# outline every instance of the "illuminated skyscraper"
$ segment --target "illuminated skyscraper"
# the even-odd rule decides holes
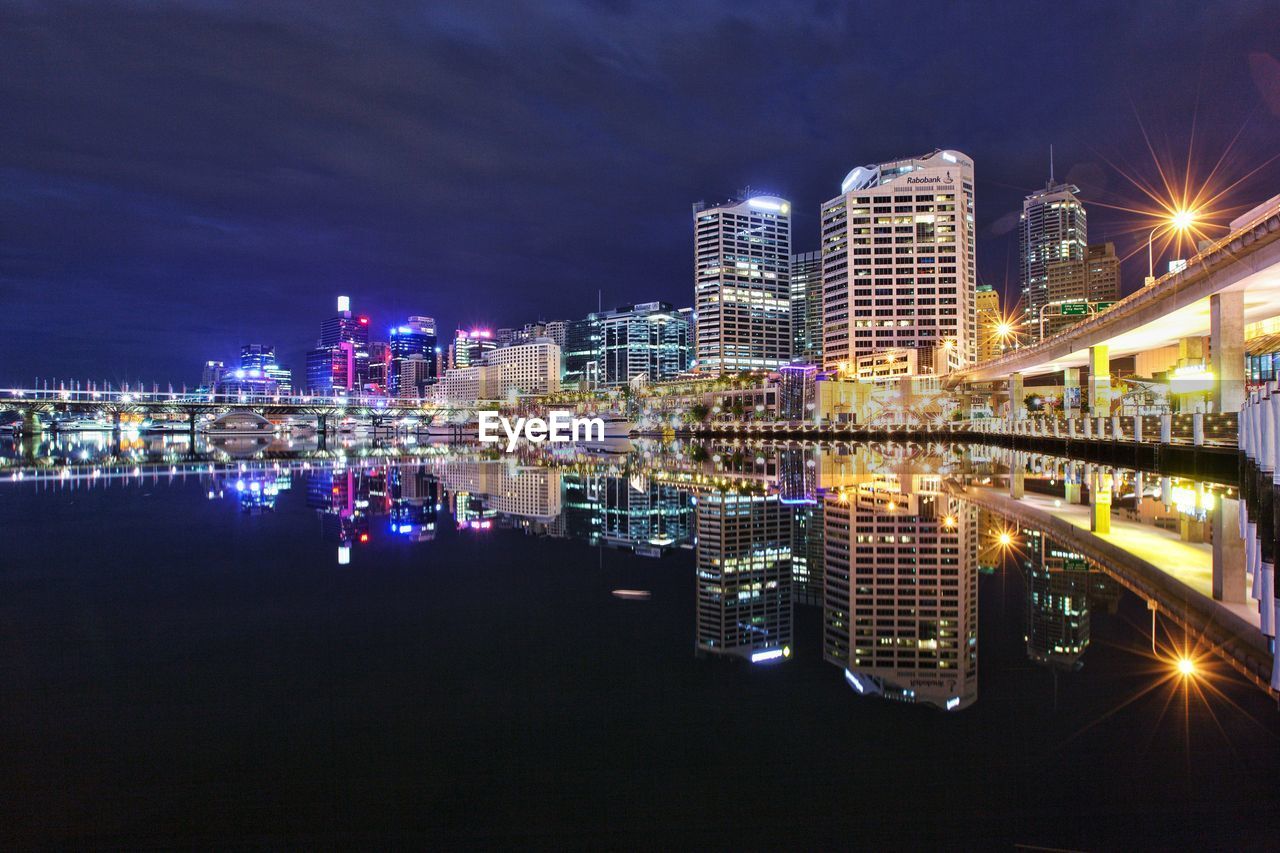
[[[338,314],[323,322],[317,347],[307,353],[307,393],[322,395],[357,395],[363,393],[368,379],[369,317],[352,315],[348,296],[338,297]]]
[[[997,330],[1003,319],[1000,307],[999,293],[990,285],[980,285],[976,291],[977,347],[977,358],[979,362],[990,360],[1001,354],[1003,345]]]
[[[808,364],[822,364],[823,292],[821,251],[791,255],[790,270],[790,304],[792,335],[792,361]]]
[[[654,382],[671,379],[688,370],[690,359],[690,330],[687,321],[666,302],[651,302],[624,306],[597,315],[600,326],[600,384],[610,386],[624,385],[638,377]]]
[[[1051,299],[1049,288],[1049,271],[1051,265],[1064,262],[1071,265],[1064,269],[1073,269],[1084,262],[1087,244],[1087,221],[1084,207],[1078,198],[1079,188],[1069,184],[1054,184],[1051,180],[1044,188],[1025,197],[1019,221],[1019,240],[1022,299],[1026,313],[1027,327],[1032,335],[1038,335],[1040,311]]]
[[[422,365],[415,365],[415,376],[412,384],[415,388],[420,384],[424,375],[427,383],[433,382],[437,374],[437,333],[435,319],[424,316],[411,316],[404,323],[390,329],[390,359],[389,386],[398,389],[402,386],[401,377],[403,361],[415,355],[425,362],[425,374]]]
[[[694,204],[695,250],[696,370],[707,373],[776,369],[790,360],[792,346],[789,272],[791,235],[790,202],[774,196],[756,196],[712,206]]]
[[[824,307],[822,361],[830,371],[855,364],[858,357],[893,349],[917,351],[917,371],[943,373],[972,362],[977,354],[975,291],[974,168],[972,160],[958,151],[939,150],[925,156],[854,168],[842,181],[841,194],[821,206]]]
[[[448,366],[452,368],[468,367],[480,364],[486,354],[497,348],[497,343],[491,330],[477,328],[469,330],[458,329],[455,333],[454,342],[450,345]]]

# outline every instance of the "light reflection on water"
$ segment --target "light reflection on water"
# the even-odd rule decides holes
[[[1021,700],[1000,686],[1018,669],[1006,646],[996,652],[998,679],[992,701],[983,645],[998,617],[1002,637],[1021,636],[1016,657],[1053,680],[1052,711],[1077,684],[1083,696],[1099,636],[1131,657],[1132,683],[1112,696],[1071,721],[1059,740],[1105,725],[1116,707],[1162,690],[1221,715],[1253,719],[1266,682],[1257,650],[1268,646],[1256,622],[1230,644],[1218,641],[1226,611],[1190,584],[1181,601],[1160,601],[1153,652],[1144,598],[1157,595],[1144,566],[1107,564],[1029,520],[1002,514],[997,496],[1012,496],[1067,525],[1104,507],[1119,533],[1137,525],[1157,544],[1203,555],[1223,533],[1214,517],[1239,499],[1234,487],[1082,465],[1044,457],[1017,457],[999,449],[941,445],[812,445],[739,442],[688,444],[623,443],[597,447],[522,449],[511,457],[464,446],[339,441],[319,446],[197,444],[194,452],[174,436],[117,439],[107,436],[61,436],[34,453],[9,446],[0,476],[0,500],[63,504],[87,494],[118,494],[122,515],[139,496],[197,488],[205,508],[188,511],[187,525],[234,510],[248,530],[266,535],[301,512],[315,521],[303,535],[325,545],[331,567],[367,571],[390,559],[435,560],[435,554],[471,554],[476,566],[571,545],[564,570],[588,573],[622,563],[689,573],[682,631],[700,665],[719,660],[762,679],[818,660],[849,714],[863,707],[915,705],[940,718],[982,708],[986,700],[1011,709]],[[650,599],[644,572],[633,571],[601,591],[619,608],[618,624],[674,605],[664,589]],[[1173,672],[1181,659],[1194,655],[1195,672]],[[1264,716],[1254,725],[1275,733],[1277,721]],[[1113,678],[1117,663],[1101,654],[1106,677]]]

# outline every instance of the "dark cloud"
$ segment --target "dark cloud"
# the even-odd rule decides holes
[[[580,316],[597,304],[660,298],[688,305],[692,263],[689,202],[723,197],[748,184],[782,193],[796,202],[796,249],[817,248],[817,210],[852,165],[944,147],[961,149],[977,160],[980,273],[997,284],[1007,280],[1011,212],[1047,175],[1047,146],[1055,144],[1057,171],[1120,207],[1141,197],[1116,167],[1156,179],[1138,121],[1151,130],[1158,155],[1181,163],[1194,114],[1198,149],[1212,161],[1244,126],[1226,165],[1238,171],[1275,153],[1280,123],[1266,105],[1278,52],[1273,3],[1166,4],[1155,17],[1138,3],[1012,4],[992,15],[967,4],[724,3],[650,2],[435,3],[258,2],[11,4],[0,11],[0,296],[7,300],[5,381],[52,373],[191,380],[203,358],[229,356],[242,341],[276,343],[295,369],[337,293],[347,293],[382,326],[408,313],[432,313],[445,325]],[[1090,218],[1103,233],[1127,234],[1123,211],[1098,208]],[[1274,193],[1273,170],[1241,188],[1251,202]]]

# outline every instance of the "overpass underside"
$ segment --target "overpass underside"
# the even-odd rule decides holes
[[[1095,381],[1109,374],[1109,360],[1134,356],[1136,376],[1147,378],[1178,370],[1181,365],[1201,365],[1197,380],[1213,382],[1212,397],[1217,411],[1237,411],[1244,398],[1245,329],[1250,325],[1280,317],[1280,211],[1275,211],[1253,225],[1212,246],[1192,260],[1185,270],[1168,276],[1117,303],[1114,307],[1029,347],[1025,347],[951,376],[951,382],[977,384],[1059,374],[1068,388],[1084,367]]]

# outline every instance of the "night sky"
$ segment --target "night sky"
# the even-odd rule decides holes
[[[80,4],[21,2],[0,5],[0,288],[5,384],[55,375],[195,384],[205,358],[233,359],[243,342],[273,343],[300,380],[303,356],[341,292],[381,330],[410,313],[434,315],[445,333],[460,324],[517,325],[539,318],[579,318],[596,307],[657,299],[692,304],[692,201],[720,201],[747,185],[794,201],[794,250],[817,249],[818,209],[852,166],[953,147],[975,159],[981,280],[1015,290],[1017,248],[1011,236],[1022,194],[1044,184],[1052,142],[1058,175],[1078,182],[1090,211],[1090,240],[1115,239],[1122,254],[1138,251],[1143,217],[1100,206],[1151,207],[1130,180],[1158,185],[1157,161],[1182,179],[1189,157],[1198,182],[1223,158],[1213,183],[1224,187],[1280,153],[1280,27],[1276,2],[920,4],[601,2],[410,4],[317,0],[149,4],[96,1]],[[1280,161],[1272,161],[1225,196],[1220,222],[1280,191]],[[1125,263],[1126,290],[1140,284],[1146,255]]]

